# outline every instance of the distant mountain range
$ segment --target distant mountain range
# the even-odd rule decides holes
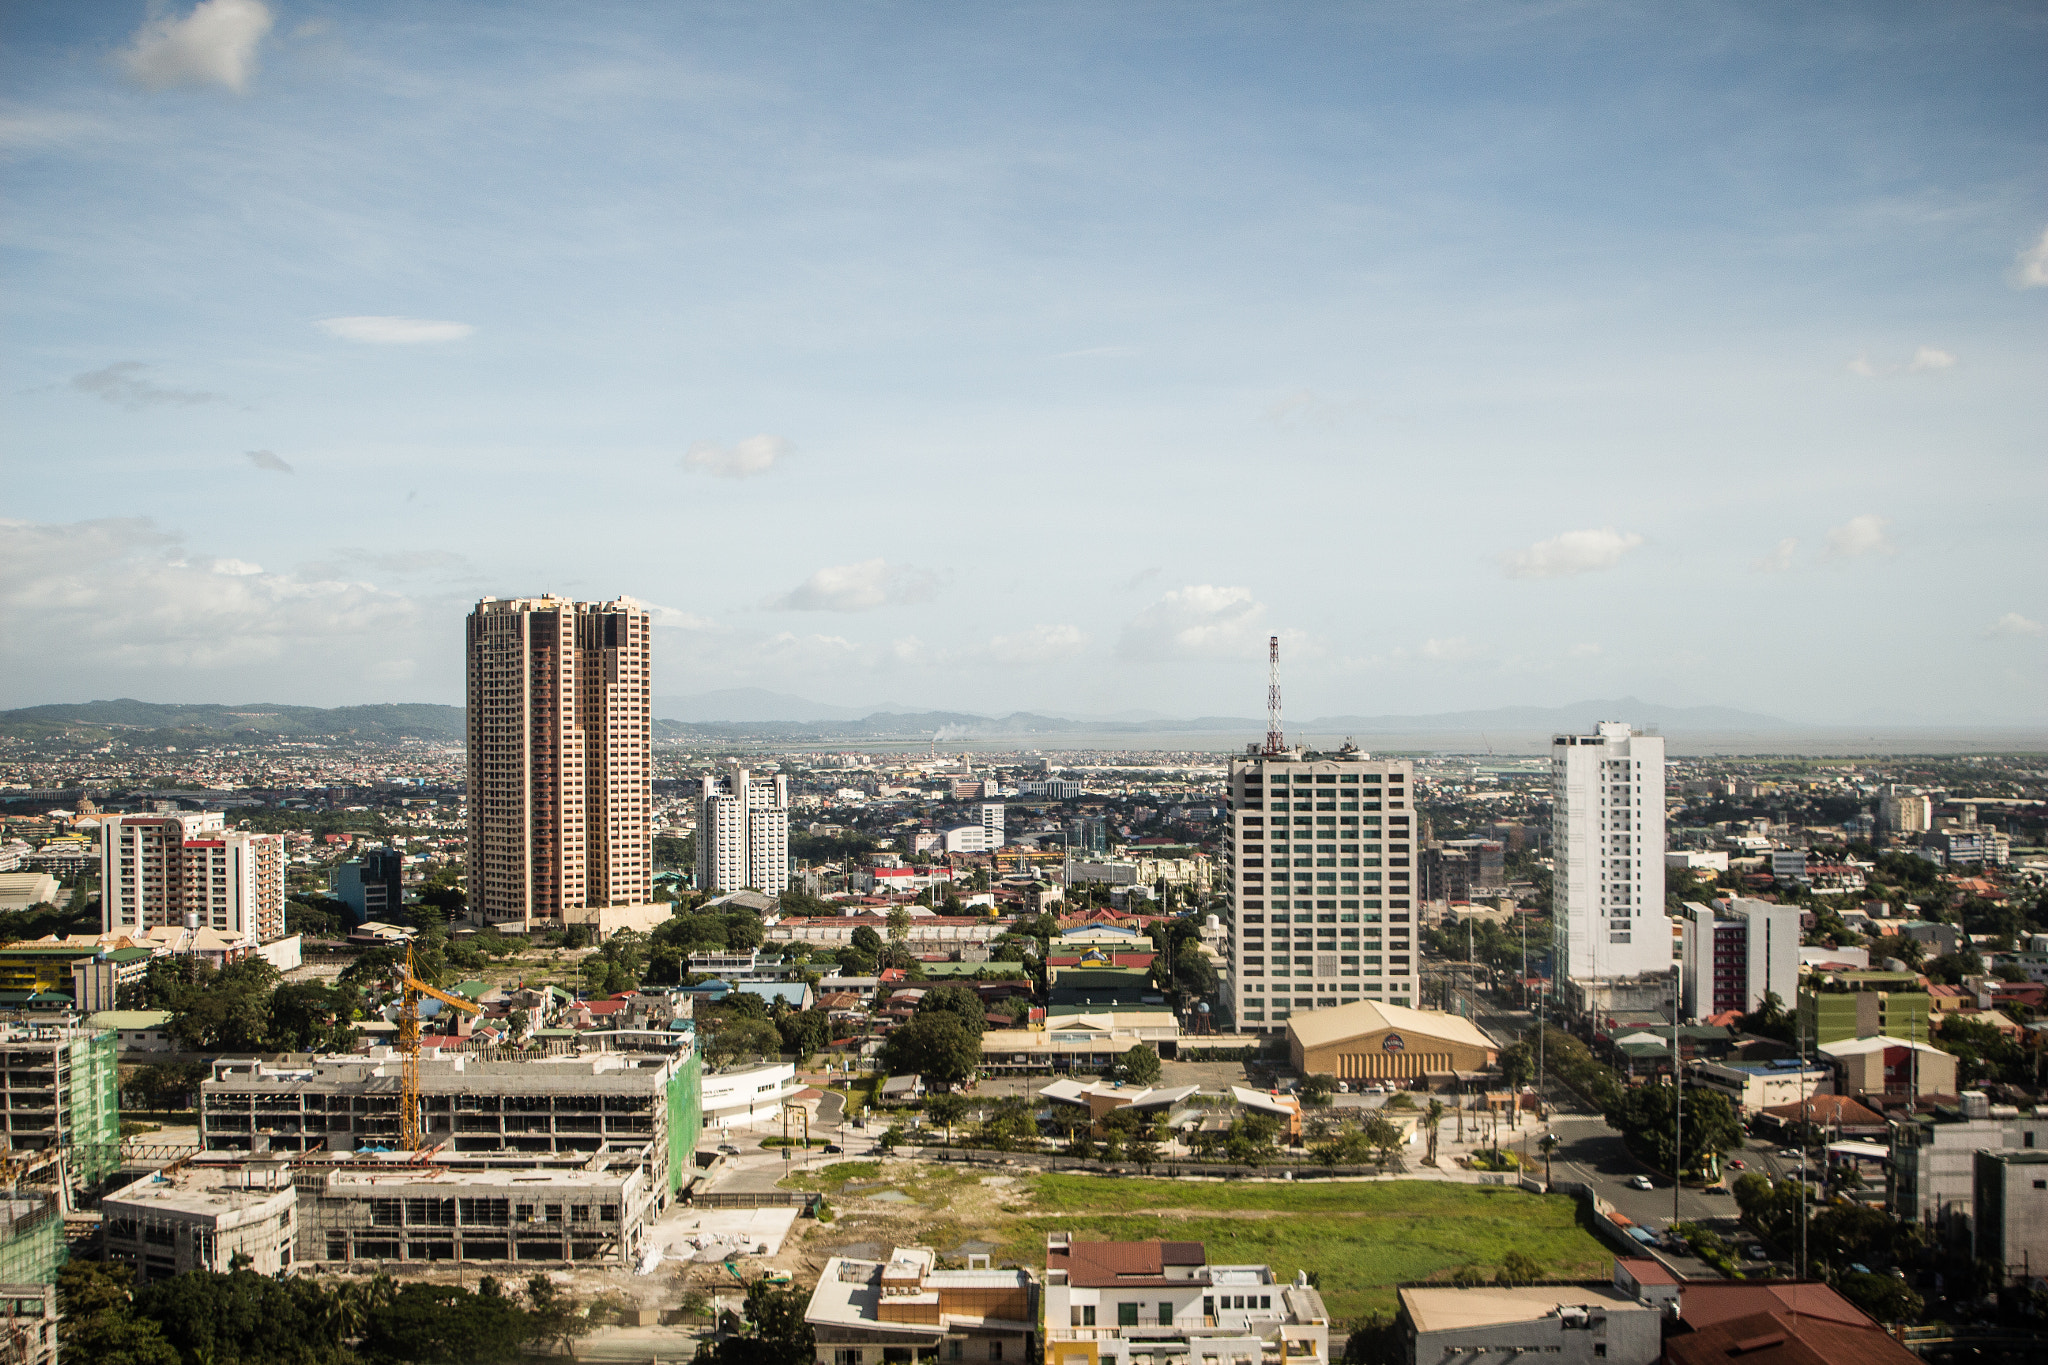
[[[417,739],[460,742],[464,737],[463,708],[438,704],[414,703],[321,708],[269,703],[178,705],[118,699],[0,711],[0,736],[25,740],[72,739],[90,743],[106,741],[117,736],[134,742],[173,744],[217,744],[242,739],[254,743],[286,739],[343,738],[386,741]]]
[[[848,739],[855,738],[986,738],[1045,734],[1116,735],[1227,733],[1263,734],[1264,717],[1171,718],[1148,712],[1113,718],[1018,712],[999,717],[943,711],[905,712],[878,710],[858,717],[795,697],[761,692],[762,702],[745,690],[689,698],[656,699],[657,732],[727,737]],[[1723,707],[1670,707],[1630,698],[1576,702],[1562,707],[1512,707],[1421,715],[1340,715],[1288,721],[1289,731],[1315,735],[1556,731],[1586,730],[1603,720],[1625,720],[1639,727],[1697,731],[1789,730],[1805,727],[1778,717]],[[763,709],[764,714],[743,715],[749,705]]]
[[[1141,736],[1148,734],[1264,733],[1263,717],[1166,718],[1145,711],[1110,717],[1015,712],[999,717],[964,712],[842,708],[759,689],[732,689],[693,696],[655,698],[655,733],[659,738],[854,739],[978,739],[1059,735]],[[376,741],[415,739],[461,742],[464,715],[460,707],[423,703],[321,708],[270,703],[177,705],[118,699],[0,711],[0,736],[26,740],[65,738],[97,743],[118,736],[137,742],[173,744],[315,738],[349,738]],[[1315,736],[1582,731],[1607,718],[1668,730],[1697,732],[1776,731],[1810,728],[1781,718],[1722,707],[1671,707],[1622,698],[1579,702],[1560,707],[1512,707],[1421,715],[1341,715],[1289,721],[1289,732]]]

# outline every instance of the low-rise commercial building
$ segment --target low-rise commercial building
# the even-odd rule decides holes
[[[1968,1244],[1972,1237],[1977,1153],[2048,1151],[2048,1114],[2021,1115],[2016,1108],[1989,1105],[1982,1093],[1971,1092],[1960,1105],[1890,1122],[1889,1205],[1895,1217],[1924,1225],[1945,1242]]]
[[[1279,1282],[1267,1265],[1209,1265],[1201,1242],[1077,1242],[1066,1232],[1047,1236],[1044,1365],[1148,1365],[1179,1361],[1241,1365],[1277,1360],[1303,1365],[1330,1362],[1330,1320],[1319,1293],[1300,1273],[1293,1284]]]
[[[1883,1035],[1922,1041],[1929,1039],[1931,1003],[1916,974],[1903,972],[1855,971],[1829,974],[1820,978],[1820,988],[1807,986],[1800,988],[1797,1025],[1810,1048],[1841,1041]]]
[[[1699,1061],[1686,1068],[1690,1084],[1722,1094],[1734,1104],[1740,1116],[1749,1116],[1774,1106],[1793,1104],[1830,1091],[1834,1074],[1830,1066],[1800,1063],[1796,1058],[1759,1063]]]
[[[1509,1365],[1531,1355],[1563,1365],[1652,1365],[1662,1352],[1662,1309],[1610,1284],[1443,1287],[1412,1287],[1399,1290],[1399,1325],[1405,1329],[1409,1365],[1437,1365],[1453,1358],[1461,1365]]]
[[[2032,1275],[2037,1267],[2048,1268],[2048,1151],[1979,1151],[1974,1154],[1972,1209],[1974,1221],[1975,1256],[2003,1264],[2008,1271]]]
[[[834,1256],[827,1260],[804,1315],[815,1336],[816,1365],[881,1365],[885,1362],[934,1360],[1026,1365],[1035,1357],[1039,1288],[1027,1270],[991,1268],[987,1255],[972,1255],[966,1270],[937,1270],[933,1251],[923,1248],[894,1248],[886,1261]]]
[[[1341,1080],[1413,1079],[1431,1073],[1483,1070],[1498,1058],[1497,1044],[1469,1020],[1446,1012],[1417,1010],[1398,1005],[1364,1002],[1295,1014],[1286,1022],[1290,1059],[1301,1075],[1329,1075]]]
[[[1958,1093],[1957,1057],[1923,1042],[1896,1037],[1872,1036],[1822,1044],[1819,1056],[1831,1063],[1836,1073],[1835,1090],[1850,1096],[1952,1096]]]

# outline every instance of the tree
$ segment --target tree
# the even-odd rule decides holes
[[[1401,1142],[1401,1133],[1399,1128],[1381,1114],[1374,1113],[1367,1121],[1362,1131],[1366,1143],[1378,1152],[1379,1161],[1384,1165],[1392,1160],[1393,1151]]]
[[[71,1261],[60,1270],[57,1280],[61,1350],[66,1359],[94,1361],[102,1365],[179,1365],[179,1356],[157,1323],[134,1312],[129,1286],[133,1273],[125,1266],[87,1261]]]
[[[1127,1084],[1140,1085],[1150,1085],[1160,1080],[1161,1066],[1158,1056],[1148,1045],[1137,1044],[1124,1053],[1116,1065],[1117,1078]]]
[[[572,1298],[560,1292],[545,1273],[537,1273],[529,1278],[527,1285],[530,1339],[558,1346],[564,1350],[572,1350],[574,1341],[589,1332],[592,1325],[589,1318]]]
[[[951,1094],[929,1096],[924,1103],[924,1111],[927,1118],[941,1125],[945,1132],[947,1143],[951,1143],[953,1126],[966,1117],[968,1110],[968,1102],[964,1096]]]
[[[903,905],[895,905],[890,908],[886,916],[887,935],[890,941],[899,943],[908,938],[911,920],[908,910]]]
[[[891,1033],[884,1044],[884,1057],[893,1073],[919,1073],[927,1083],[951,1086],[967,1079],[980,1065],[979,1035],[969,1030],[957,1013],[945,1010],[920,1013]]]
[[[1447,1107],[1438,1099],[1432,1098],[1425,1113],[1424,1124],[1428,1137],[1428,1150],[1425,1164],[1432,1166],[1437,1164],[1438,1147],[1441,1121]]]
[[[791,1011],[775,1022],[775,1026],[780,1034],[782,1051],[800,1057],[807,1057],[825,1048],[831,1041],[830,1016],[825,1010],[815,1009]]]
[[[1300,1102],[1306,1107],[1324,1107],[1329,1105],[1336,1086],[1335,1077],[1323,1074],[1312,1074],[1302,1079],[1299,1089]]]
[[[1672,1170],[1676,1090],[1670,1085],[1653,1084],[1624,1089],[1605,1109],[1606,1122],[1620,1131],[1637,1155],[1663,1170]],[[1712,1157],[1740,1145],[1741,1125],[1725,1095],[1689,1087],[1684,1102],[1683,1154],[1689,1171],[1699,1169]]]
[[[879,955],[884,942],[872,927],[864,925],[854,928],[849,945],[860,954],[869,959],[873,959]]]
[[[986,1027],[985,1008],[978,993],[971,987],[959,984],[946,984],[927,990],[917,1003],[915,1014],[920,1017],[941,1013],[946,1013],[958,1018],[964,1027],[978,1040]]]

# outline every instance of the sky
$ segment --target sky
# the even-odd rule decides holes
[[[0,707],[118,696],[185,702],[460,701],[462,616],[482,595],[634,596],[655,612],[657,696],[756,686],[838,705],[1183,716],[1261,712],[1268,635],[1281,637],[1290,714],[1398,714],[1630,695],[1829,723],[2047,720],[2048,12],[2033,4],[743,4],[15,3],[0,43]]]

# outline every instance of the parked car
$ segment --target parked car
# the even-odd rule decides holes
[[[1633,1187],[1639,1190],[1651,1190],[1655,1188],[1654,1183],[1648,1176],[1638,1175],[1629,1182]]]
[[[1769,1260],[1769,1253],[1763,1246],[1754,1244],[1744,1248],[1744,1254],[1749,1260],[1761,1262]]]
[[[729,1144],[722,1144],[716,1149],[720,1154],[737,1156],[741,1153],[737,1147]]]
[[[1726,1164],[1732,1169],[1739,1170],[1746,1170],[1746,1163],[1742,1160],[1738,1158],[1730,1158]]]
[[[824,1154],[832,1155],[843,1154],[845,1149],[841,1145],[828,1143],[821,1149]]]

